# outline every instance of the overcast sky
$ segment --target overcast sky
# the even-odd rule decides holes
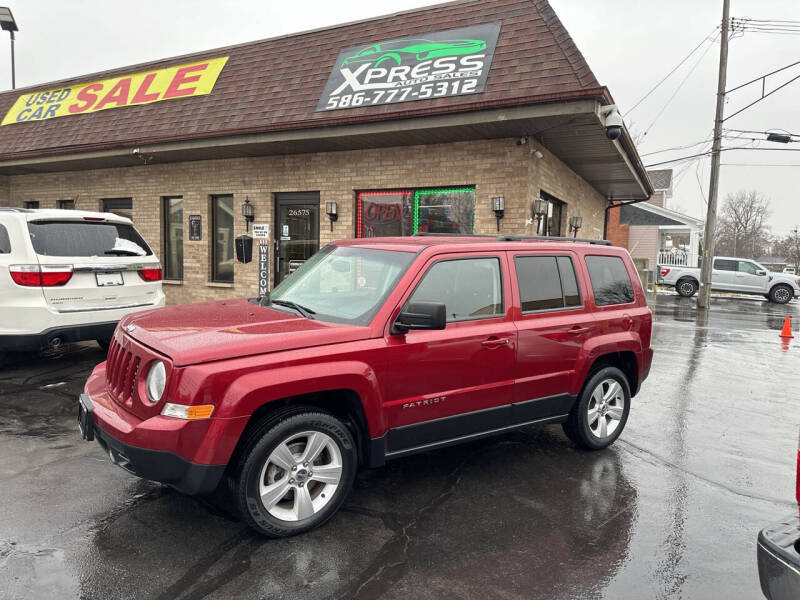
[[[364,0],[279,2],[260,0],[139,0],[132,2],[97,0],[0,0],[0,4],[9,4],[21,28],[17,38],[17,83],[20,87],[179,54],[280,35],[437,3],[429,0],[368,1]],[[682,67],[633,112],[626,112],[721,22],[721,0],[550,0],[601,83],[609,87],[639,145],[645,165],[698,153],[705,147],[695,146],[666,153],[649,154],[663,149],[692,144],[711,137],[720,44],[707,41]],[[722,153],[721,197],[742,188],[761,190],[772,202],[772,230],[781,235],[800,222],[800,151],[734,150]],[[728,77],[728,89],[800,59],[800,36],[747,33],[731,41]],[[800,134],[800,79],[759,104],[726,122],[726,128],[758,131],[781,129]],[[710,159],[677,164],[674,206],[696,216],[705,215]],[[731,16],[800,21],[799,0],[732,0]],[[726,110],[730,114],[759,96],[761,87],[756,85],[729,97]],[[11,87],[6,33],[0,35],[0,90]],[[770,80],[769,86],[777,85],[800,73],[800,65]],[[800,150],[800,144],[787,145],[762,142],[759,147]],[[695,69],[660,116],[660,112],[691,69]],[[727,140],[726,146],[752,145],[751,140]]]

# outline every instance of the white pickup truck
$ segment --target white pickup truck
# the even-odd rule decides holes
[[[775,303],[784,304],[795,298],[800,298],[800,278],[794,275],[772,272],[762,265],[752,260],[732,257],[714,257],[711,290],[761,295]],[[659,284],[673,286],[679,294],[685,297],[692,297],[699,288],[701,269],[674,265],[659,265]]]

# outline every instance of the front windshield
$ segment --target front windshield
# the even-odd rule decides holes
[[[269,296],[275,309],[292,311],[284,303],[294,303],[310,313],[316,319],[333,322],[367,325],[382,305],[389,293],[416,256],[415,253],[379,250],[344,246],[327,246],[317,253],[300,268],[280,283]]]

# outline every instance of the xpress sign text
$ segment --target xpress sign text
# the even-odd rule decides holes
[[[90,83],[66,86],[61,88],[22,94],[3,118],[2,125],[45,120],[58,117],[76,115],[109,109],[150,103],[179,98],[206,95],[212,91],[219,75],[229,57],[221,57],[191,63],[111,78]]]
[[[483,93],[501,28],[501,23],[489,23],[469,27],[347,48],[340,52],[316,110],[325,111],[454,96]]]

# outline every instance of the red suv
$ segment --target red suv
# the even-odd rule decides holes
[[[652,316],[629,253],[606,242],[540,238],[425,235],[416,237],[349,240],[326,246],[264,299],[217,301],[154,310],[125,317],[118,326],[105,363],[96,366],[79,401],[79,423],[85,439],[97,439],[116,464],[141,477],[168,484],[187,494],[208,493],[227,480],[244,521],[265,535],[279,537],[308,531],[329,519],[345,501],[359,464],[375,468],[390,459],[488,436],[535,423],[561,423],[566,434],[580,447],[595,450],[609,446],[624,430],[633,397],[650,370]]]

